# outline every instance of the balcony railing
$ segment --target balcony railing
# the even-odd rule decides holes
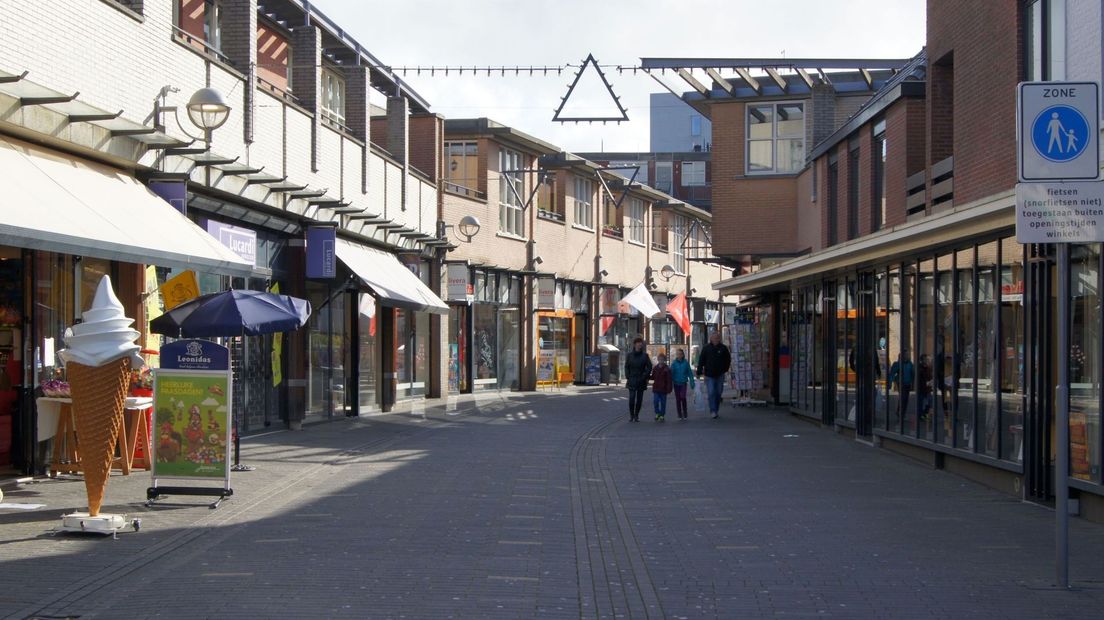
[[[618,239],[622,239],[624,235],[623,229],[607,225],[602,227],[602,235],[606,237],[614,238]]]
[[[930,189],[927,183],[928,171],[922,171],[908,177],[906,181],[906,213],[909,218],[920,217],[927,213],[946,208],[950,208],[953,204],[953,188],[954,184],[953,163],[953,157],[948,157],[934,164],[930,169],[931,180]]]
[[[565,218],[564,214],[558,212],[540,208],[538,208],[537,217],[542,219],[559,222],[564,222]]]
[[[443,186],[444,190],[451,193],[475,199],[486,200],[486,193],[473,189],[448,181],[444,181]]]
[[[942,206],[950,207],[953,203],[953,157],[948,157],[932,166],[931,173],[932,179],[931,192],[931,208],[934,210]]]

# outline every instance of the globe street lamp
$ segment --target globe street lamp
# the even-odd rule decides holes
[[[465,215],[460,221],[458,225],[458,230],[461,235],[464,236],[467,242],[471,242],[472,238],[477,235],[481,227],[479,219],[472,215]]]

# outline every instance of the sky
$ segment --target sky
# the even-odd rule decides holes
[[[403,79],[431,105],[431,110],[448,118],[488,117],[570,151],[648,151],[648,93],[666,91],[647,74],[604,69],[630,120],[620,124],[563,124],[551,120],[578,67],[592,53],[601,65],[638,66],[642,57],[724,57],[909,58],[924,46],[926,0],[452,0],[312,0],[314,4],[387,66],[574,66],[558,76],[492,75],[408,73]],[[569,102],[572,111],[605,116],[618,114],[602,93],[590,87]],[[689,90],[685,82],[669,72],[661,78],[678,91]],[[704,72],[696,76],[708,84]]]

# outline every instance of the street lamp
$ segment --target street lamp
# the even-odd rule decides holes
[[[206,132],[212,131],[222,126],[227,120],[231,109],[220,92],[211,88],[201,88],[192,95],[186,106],[189,118],[193,124]]]
[[[167,84],[160,91],[155,101],[154,119],[158,129],[164,131],[165,125],[162,113],[167,112],[172,112],[177,125],[183,133],[194,140],[200,140],[206,143],[206,148],[210,149],[212,132],[222,126],[228,119],[231,108],[221,93],[213,88],[201,88],[194,92],[185,106],[189,119],[193,125],[203,131],[203,137],[193,136],[180,121],[177,106],[165,106],[165,101],[169,93],[179,92],[178,88]]]
[[[465,215],[460,221],[458,225],[458,230],[461,235],[464,236],[467,242],[471,242],[472,238],[477,235],[481,227],[479,219],[472,215]]]
[[[669,264],[665,264],[660,271],[660,276],[664,277],[665,281],[669,281],[673,277],[676,275],[675,269]]]

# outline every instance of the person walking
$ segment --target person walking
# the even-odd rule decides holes
[[[890,386],[898,391],[899,397],[897,408],[898,419],[902,419],[906,414],[913,385],[914,372],[915,368],[910,356],[908,348],[902,350],[899,359],[892,363],[887,379]]]
[[[717,331],[713,331],[710,335],[708,344],[703,347],[699,356],[696,375],[701,378],[704,374],[707,389],[709,408],[712,418],[717,420],[722,397],[724,376],[731,366],[731,355],[727,346],[721,342],[721,334]]]
[[[693,368],[685,357],[685,352],[681,348],[676,350],[675,359],[670,365],[672,374],[678,419],[687,420],[687,391],[695,387]]]
[[[671,368],[666,364],[666,355],[660,352],[657,356],[657,363],[650,373],[650,377],[652,381],[653,397],[653,402],[656,422],[664,422],[668,395],[673,390],[673,381]]]
[[[639,422],[639,414],[642,404],[643,394],[647,387],[648,381],[652,371],[652,363],[644,348],[643,338],[636,337],[633,342],[633,349],[626,355],[624,368],[626,380],[626,386],[629,391],[629,404],[630,422]]]

